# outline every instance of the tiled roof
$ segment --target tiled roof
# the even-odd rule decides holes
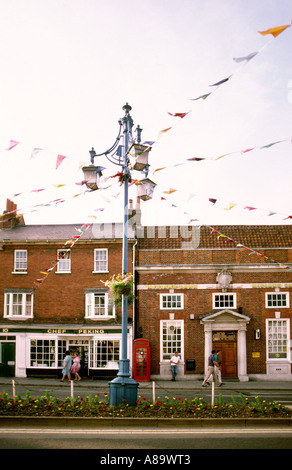
[[[175,228],[171,227],[172,234],[168,226],[166,232],[166,238],[161,230],[159,235],[157,226],[154,236],[154,226],[149,232],[148,237],[145,229],[144,232],[144,237],[139,239],[139,249],[180,249],[182,246],[182,242],[187,242],[192,240],[191,235],[194,237],[199,237],[195,246],[199,248],[232,248],[239,244],[252,248],[271,248],[292,247],[292,226],[286,225],[228,225],[224,226],[215,226],[211,227],[207,226],[195,227],[196,226],[177,227],[177,236],[175,236]],[[225,235],[225,237],[219,237],[220,234]],[[211,233],[214,228],[216,232]],[[185,228],[185,232],[181,229]],[[235,241],[232,244],[231,240]]]
[[[292,247],[292,226],[288,225],[231,225],[227,226],[215,226],[211,228],[209,226],[193,227],[189,226],[181,227],[171,227],[171,232],[169,227],[142,227],[142,232],[144,236],[142,236],[139,230],[138,241],[140,249],[180,249],[183,242],[191,241],[191,234],[200,236],[199,240],[198,248],[232,248],[239,244],[252,248],[283,248]],[[94,224],[83,233],[77,232],[82,224],[78,225],[71,224],[67,225],[37,225],[17,226],[12,229],[4,229],[0,230],[0,242],[35,241],[42,241],[67,240],[80,233],[82,240],[107,239],[119,239],[123,237],[123,225],[120,223],[106,224]],[[129,239],[134,237],[134,230],[133,226],[129,226]],[[234,243],[230,242],[226,243],[229,237]],[[225,235],[225,237],[219,237],[220,234]],[[214,228],[216,232],[211,233]]]
[[[79,234],[83,240],[104,239],[113,239],[117,238],[119,239],[123,237],[123,226],[121,223],[113,224],[94,224],[87,229],[84,233],[78,232],[82,225],[83,224],[55,225],[35,225],[17,226],[11,229],[0,229],[0,242],[7,241],[7,242],[26,241],[42,241],[67,240]],[[132,228],[129,228],[129,238],[134,238]]]
[[[292,247],[292,226],[286,225],[231,225],[229,226],[215,226],[211,228],[204,226],[201,228],[200,247],[208,247],[221,248],[235,246],[231,243],[226,243],[226,238],[222,237],[218,238],[218,233],[215,232],[211,233],[213,228],[221,234],[225,235],[235,242],[253,248]]]

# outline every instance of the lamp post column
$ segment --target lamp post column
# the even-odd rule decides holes
[[[128,297],[123,296],[122,305],[122,339],[121,358],[119,362],[119,371],[116,378],[109,382],[109,402],[110,406],[116,406],[120,404],[125,400],[127,404],[134,406],[137,400],[137,390],[139,385],[135,380],[130,377],[130,362],[127,356],[128,321]],[[123,232],[123,256],[122,265],[123,275],[128,274],[128,185],[130,178],[130,173],[128,165],[128,157],[127,153],[129,148],[129,136],[132,136],[132,131],[133,121],[129,113],[132,107],[127,104],[123,108],[125,111],[125,115],[123,119],[124,133],[123,164],[124,194],[124,209]]]

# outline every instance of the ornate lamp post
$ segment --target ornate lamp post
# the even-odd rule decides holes
[[[123,231],[123,246],[122,265],[123,275],[128,274],[128,185],[131,180],[131,170],[144,171],[146,178],[138,183],[142,196],[138,192],[138,196],[146,200],[151,198],[155,184],[147,178],[149,166],[148,161],[148,154],[151,149],[149,145],[141,144],[141,134],[142,130],[138,125],[136,130],[137,134],[137,141],[134,140],[132,134],[133,122],[130,112],[132,108],[128,103],[123,108],[125,114],[123,118],[119,120],[119,131],[115,142],[109,149],[97,155],[93,147],[90,151],[91,165],[83,168],[86,186],[93,190],[98,189],[99,180],[103,167],[94,165],[94,157],[105,156],[112,163],[122,167],[122,178],[124,186],[124,208]],[[109,400],[110,406],[117,406],[125,400],[128,405],[136,405],[137,395],[138,383],[130,377],[130,362],[127,356],[127,339],[128,317],[128,298],[123,296],[122,305],[122,339],[121,358],[119,362],[119,371],[116,378],[109,382],[110,389]],[[140,185],[145,186],[145,192],[141,191]],[[122,138],[123,144],[119,145]],[[130,158],[134,160],[132,164]]]

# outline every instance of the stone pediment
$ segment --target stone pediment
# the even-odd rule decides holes
[[[244,315],[235,310],[227,309],[223,309],[221,310],[217,310],[206,314],[200,317],[200,323],[204,324],[205,323],[211,322],[222,323],[249,323],[250,319],[251,318],[246,315]]]

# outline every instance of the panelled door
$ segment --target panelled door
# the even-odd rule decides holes
[[[237,377],[237,341],[214,341],[213,344],[213,349],[220,350],[221,354],[221,365],[222,369],[221,373],[222,377]]]
[[[1,342],[0,345],[0,376],[3,377],[14,377],[15,375],[15,342]]]

